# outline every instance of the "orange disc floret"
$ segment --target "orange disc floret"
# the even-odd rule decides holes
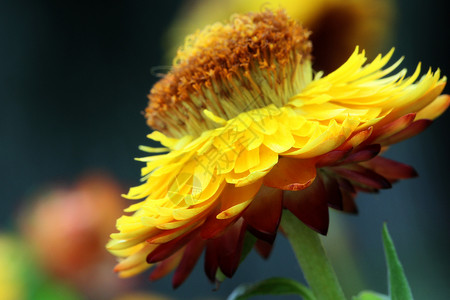
[[[267,93],[261,94],[262,81],[278,94],[285,93],[284,102],[292,95],[292,91],[277,91],[286,88],[283,83],[287,80],[290,85],[295,84],[295,72],[286,68],[289,64],[296,67],[304,60],[309,60],[312,47],[308,39],[310,33],[288,17],[282,9],[276,12],[267,10],[260,13],[250,13],[243,15],[234,15],[228,24],[217,23],[188,37],[184,46],[179,50],[171,71],[152,88],[149,97],[150,101],[145,113],[149,125],[153,128],[169,135],[178,137],[190,132],[199,132],[211,126],[202,114],[203,109],[208,109],[216,115],[225,119],[233,118],[239,112],[262,107],[272,102]],[[241,90],[251,91],[251,95],[242,95]]]

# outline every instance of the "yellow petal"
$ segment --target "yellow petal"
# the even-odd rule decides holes
[[[426,119],[431,119],[431,120],[435,119],[441,115],[448,107],[450,104],[450,96],[448,95],[441,95],[428,105],[417,113],[416,116],[415,120]]]

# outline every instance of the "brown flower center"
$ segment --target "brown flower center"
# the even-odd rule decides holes
[[[282,9],[276,12],[267,10],[260,13],[251,13],[243,15],[234,15],[228,24],[216,23],[188,37],[184,46],[179,50],[171,71],[152,87],[149,97],[150,102],[144,113],[150,126],[172,137],[181,137],[185,135],[199,135],[204,131],[218,126],[203,114],[205,109],[226,120],[236,117],[240,113],[272,104],[282,106],[305,85],[305,72],[311,72],[309,63],[312,46],[308,39],[310,33],[288,17]],[[309,68],[302,67],[306,62]]]

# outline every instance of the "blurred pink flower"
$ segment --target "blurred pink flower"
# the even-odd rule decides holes
[[[114,229],[115,221],[122,213],[124,202],[120,195],[122,191],[118,183],[109,177],[102,174],[91,174],[84,177],[72,187],[55,187],[37,195],[21,216],[20,222],[22,230],[26,239],[31,246],[31,250],[42,267],[52,275],[65,280],[84,292],[91,295],[102,295],[101,298],[106,297],[113,292],[124,288],[127,283],[122,282],[118,284],[116,276],[110,271],[115,262],[103,248],[108,239],[108,234]]]

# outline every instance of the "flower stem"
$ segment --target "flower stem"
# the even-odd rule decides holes
[[[344,294],[333,269],[327,257],[317,233],[309,228],[288,210],[284,210],[282,218],[281,225],[290,242],[304,275],[317,300],[345,300]]]

